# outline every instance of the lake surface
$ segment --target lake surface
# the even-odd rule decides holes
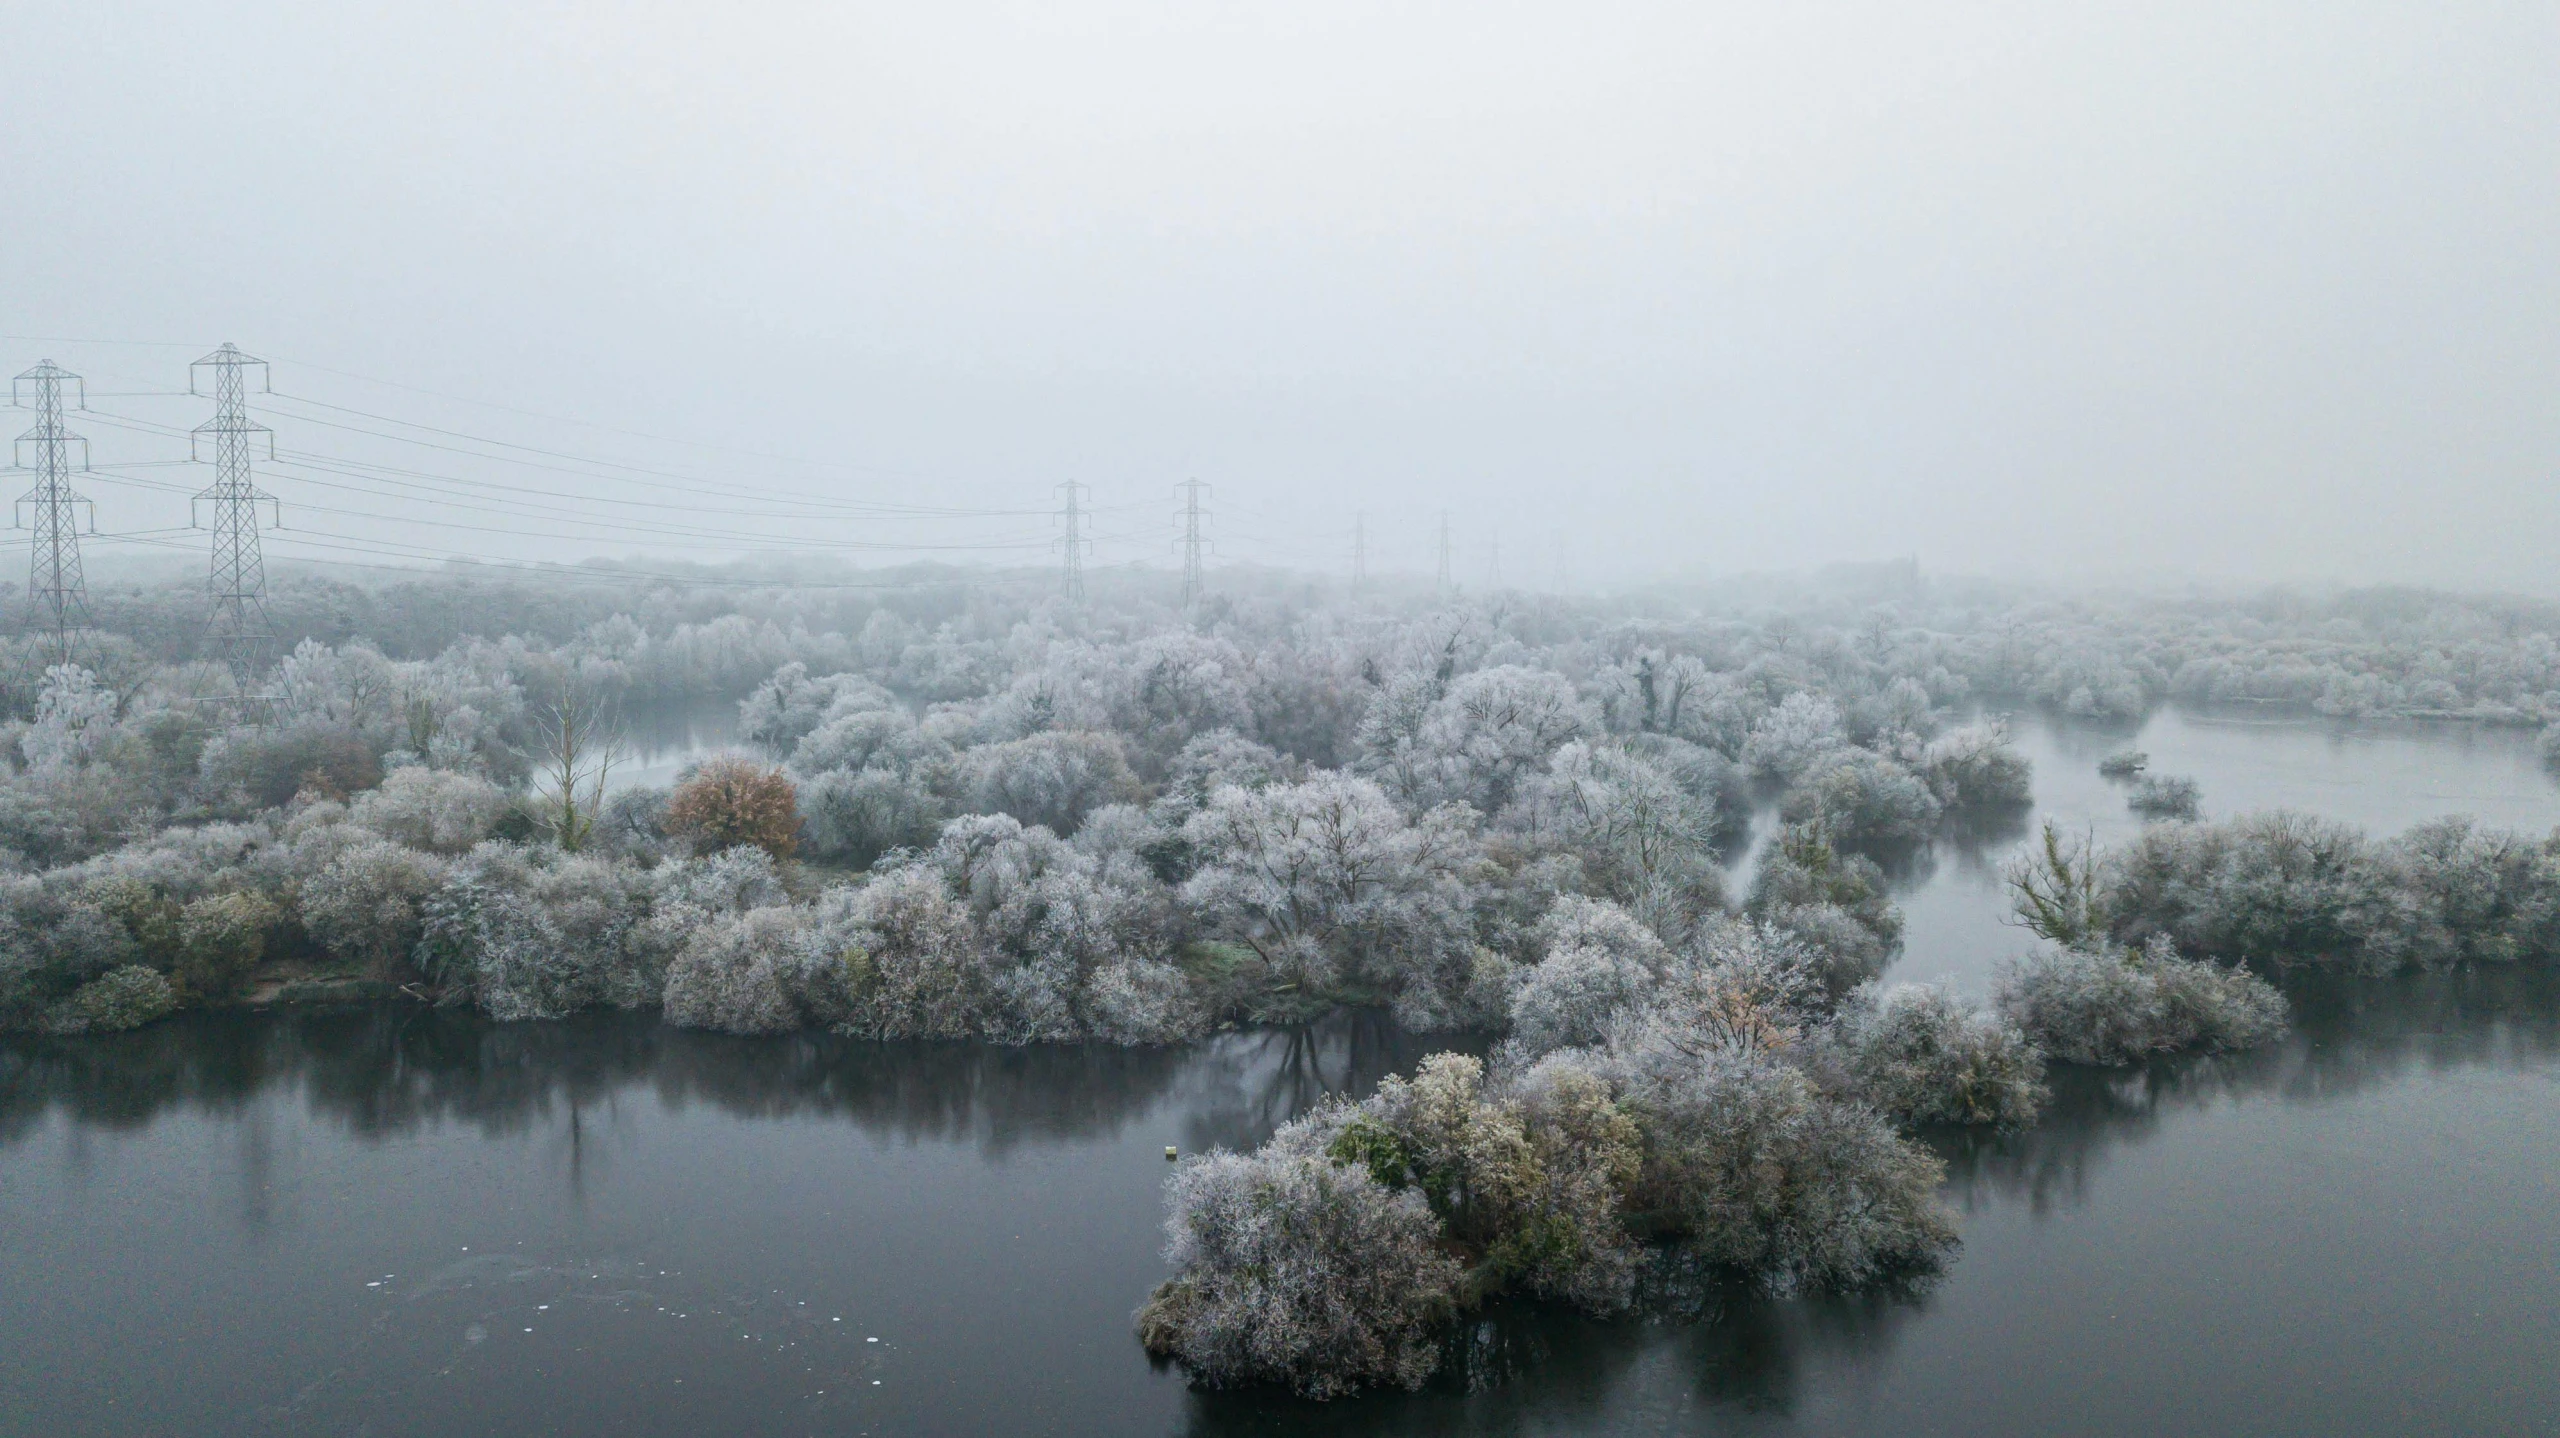
[[[1945,1274],[1919,1291],[1783,1302],[1712,1288],[1665,1296],[1667,1317],[1610,1323],[1509,1305],[1468,1327],[1435,1389],[1311,1406],[1268,1394],[1200,1394],[1138,1350],[1128,1315],[1158,1279],[1164,1147],[1247,1146],[1327,1091],[1360,1092],[1434,1048],[1368,1016],[1221,1037],[1177,1051],[717,1039],[622,1016],[515,1027],[417,1010],[196,1016],[102,1040],[0,1042],[0,1432],[38,1434],[1348,1433],[2369,1434],[2560,1433],[2560,980],[2524,972],[2296,986],[2297,1031],[2271,1051],[2113,1075],[2063,1071],[2046,1121],[2006,1140],[1942,1140],[1965,1247]],[[2532,829],[2560,820],[2526,733],[2311,728],[2166,714],[2139,735],[2157,770],[2199,778],[2210,815],[2284,802],[2390,830],[2453,809]],[[1951,845],[1902,879],[1912,941],[1901,970],[1971,984],[2021,940],[1998,923],[1997,863],[2014,839]],[[2108,837],[2131,824],[2093,764],[2132,735],[2027,717],[2014,724],[2047,811]]]
[[[2034,808],[1985,834],[1949,838],[1894,872],[1895,899],[1906,915],[1905,950],[1891,977],[1987,994],[1999,961],[2023,951],[2032,940],[2008,925],[2002,866],[2049,817],[2073,835],[2093,835],[2101,847],[2131,837],[2143,824],[2126,806],[2127,786],[2099,776],[2098,761],[2127,747],[2150,755],[2150,773],[2195,778],[2201,787],[2201,816],[2211,821],[2272,808],[2292,808],[2387,835],[2449,814],[2468,814],[2488,825],[2541,834],[2560,826],[2560,785],[2539,761],[2536,731],[2441,722],[2347,723],[2277,717],[2260,710],[2169,708],[2139,725],[2030,713],[2006,717],[2013,745],[2034,764]],[[1754,829],[1763,844],[1776,827],[1764,817]]]

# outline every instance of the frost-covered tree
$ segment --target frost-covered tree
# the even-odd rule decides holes
[[[1250,791],[1234,786],[1219,789],[1182,830],[1200,865],[1183,887],[1184,900],[1210,930],[1253,949],[1275,971],[1311,983],[1373,986],[1414,1002],[1423,1018],[1452,1010],[1473,966],[1472,904],[1484,877],[1473,817],[1464,807],[1440,807],[1409,823],[1376,784],[1337,774],[1320,774],[1305,782]]]
[[[2006,967],[1999,983],[1998,1003],[2013,1023],[2045,1052],[2069,1062],[2105,1065],[2136,1063],[2152,1056],[2190,1050],[2216,1051],[2251,1047],[2279,1037],[2286,1027],[2289,1006],[2272,986],[2243,969],[2180,957],[2164,937],[2136,950],[2104,943],[2077,949],[2046,948]]]
[[[1943,990],[1923,985],[1862,988],[1841,1013],[1837,1038],[1853,1091],[1886,1114],[1905,1122],[2017,1127],[2033,1121],[2045,1098],[2042,1054],[2002,1013],[1966,1008]]]
[[[1439,1364],[1439,1324],[1456,1308],[1460,1266],[1437,1247],[1439,1225],[1418,1192],[1389,1190],[1364,1169],[1308,1152],[1299,1131],[1284,1129],[1264,1151],[1250,1156],[1218,1151],[1186,1162],[1169,1183],[1166,1258],[1176,1271],[1139,1310],[1138,1332],[1150,1351],[1175,1359],[1202,1384],[1286,1383],[1308,1397],[1333,1397],[1373,1382],[1420,1388]]]
[[[1741,756],[1746,765],[1763,776],[1780,781],[1792,781],[1804,773],[1817,759],[1848,745],[1838,708],[1831,700],[1808,693],[1792,693],[1753,724]]]

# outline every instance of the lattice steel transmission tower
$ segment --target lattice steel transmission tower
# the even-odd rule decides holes
[[[210,608],[204,648],[227,664],[244,685],[261,674],[275,638],[264,604],[264,576],[260,537],[262,511],[269,527],[281,523],[276,499],[255,487],[251,468],[254,449],[263,442],[269,460],[274,458],[273,431],[247,418],[247,369],[256,368],[260,393],[267,389],[267,364],[227,344],[190,366],[190,394],[204,395],[200,374],[209,368],[216,415],[191,433],[191,456],[201,463],[206,442],[212,443],[215,474],[213,486],[196,496],[190,512],[195,526],[212,531]]]
[[[37,637],[46,666],[73,663],[75,645],[91,627],[79,542],[83,507],[90,507],[88,529],[94,533],[94,507],[70,487],[68,475],[88,468],[87,440],[65,429],[63,391],[66,380],[75,388],[77,408],[86,409],[84,381],[46,359],[13,380],[12,404],[37,410],[37,425],[17,439],[12,462],[37,474],[37,485],[16,502],[16,524],[32,531],[27,632]],[[78,446],[76,465],[71,453]]]
[[[1449,595],[1453,588],[1451,533],[1449,512],[1443,509],[1439,516],[1437,555],[1436,589],[1443,596]]]
[[[1204,593],[1203,557],[1206,541],[1200,525],[1205,512],[1200,503],[1202,492],[1210,487],[1195,478],[1176,486],[1184,493],[1184,504],[1178,515],[1183,524],[1183,532],[1179,542],[1184,553],[1182,602],[1186,608],[1196,603]]]
[[[1075,481],[1066,481],[1056,487],[1065,499],[1060,514],[1063,530],[1060,540],[1054,541],[1063,551],[1063,593],[1070,603],[1082,603],[1086,597],[1083,558],[1094,542],[1084,535],[1082,525],[1089,512],[1083,503],[1090,488]]]
[[[1358,592],[1365,588],[1367,581],[1367,553],[1365,527],[1365,512],[1356,512],[1355,521],[1351,584],[1354,592]]]

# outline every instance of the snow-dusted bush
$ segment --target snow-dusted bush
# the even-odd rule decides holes
[[[1753,724],[1740,759],[1752,770],[1769,779],[1791,782],[1807,771],[1817,759],[1848,745],[1838,708],[1831,700],[1799,691],[1788,696]]]
[[[960,766],[966,807],[975,813],[1008,815],[1027,825],[1039,825],[1061,835],[1072,833],[1090,810],[1136,797],[1139,788],[1118,739],[1106,734],[1049,731],[968,751]]]
[[[1425,1004],[1453,1011],[1474,968],[1473,904],[1484,866],[1470,811],[1449,805],[1409,823],[1374,783],[1337,774],[1321,774],[1307,781],[1251,791],[1229,785],[1184,825],[1183,835],[1200,864],[1182,889],[1184,901],[1213,933],[1252,948],[1274,970],[1310,983],[1370,986]]]
[[[2135,813],[2151,819],[2195,819],[2198,813],[2200,789],[2195,780],[2181,776],[2145,775],[2133,781],[2127,797],[2128,807]]]
[[[1946,811],[1956,812],[2019,808],[2032,800],[2032,765],[2009,744],[2004,728],[1994,722],[1953,730],[1932,741],[1921,752],[1915,768]]]
[[[1633,1199],[1641,1208],[1672,1217],[1680,1241],[1701,1258],[1780,1291],[1859,1286],[1896,1273],[1933,1268],[1955,1244],[1952,1222],[1935,1197],[1943,1169],[1935,1158],[1902,1138],[1873,1108],[1825,1096],[1805,1074],[1771,1054],[1702,1041],[1684,1045],[1664,1035],[1617,1059],[1620,1101],[1645,1133],[1644,1161]]]
[[[1554,950],[1523,972],[1511,998],[1511,1032],[1506,1050],[1525,1062],[1562,1048],[1594,1045],[1604,1040],[1613,1024],[1651,993],[1657,974],[1633,959],[1600,948],[1576,946]]]
[[[739,704],[739,737],[778,758],[793,754],[794,747],[823,725],[857,714],[892,710],[896,701],[877,684],[859,674],[841,673],[812,678],[805,663],[795,660],[779,667]]]
[[[993,1004],[995,967],[966,906],[952,898],[938,873],[918,865],[886,873],[857,888],[831,890],[820,902],[809,939],[814,951],[842,962],[847,972],[848,1028],[864,1036],[878,1038],[965,1038],[981,1033]]]
[[[1878,990],[1871,986],[1858,992],[1841,1014],[1836,1037],[1853,1092],[1888,1115],[1904,1122],[2020,1126],[2032,1121],[2045,1099],[2042,1055],[2013,1022],[2000,1013],[1970,1009],[1936,987],[1898,985]]]
[[[2138,949],[2104,945],[2078,949],[2046,948],[2006,966],[2000,980],[1996,1002],[2017,1028],[2048,1055],[2071,1062],[2100,1065],[2130,1064],[2155,1055],[2194,1050],[2218,1051],[2250,1047],[2270,1041],[2285,1030],[2289,1008],[2274,988],[2244,969],[2180,957],[2164,937]]]
[[[1763,856],[1745,910],[1771,929],[1791,935],[1822,960],[1820,984],[1835,998],[1880,974],[1902,943],[1902,917],[1890,901],[1882,869],[1865,856],[1838,853],[1818,828],[1789,827]]]
[[[2371,940],[2393,927],[2393,894],[2375,848],[2361,833],[2344,824],[2276,810],[2213,825],[2153,826],[2104,857],[2101,878],[2105,914],[2115,936],[2137,946],[2156,934],[2167,937],[2181,952],[2238,960],[2333,963],[2385,972],[2399,963],[2397,953],[2376,952]]]
[[[206,743],[199,762],[201,784],[221,802],[251,811],[281,807],[306,789],[336,798],[373,788],[384,777],[379,754],[355,730],[315,720],[290,727],[233,729]]]
[[[1208,1018],[1182,971],[1167,963],[1135,958],[1105,963],[1093,969],[1085,980],[1083,1005],[1087,1032],[1095,1040],[1125,1045],[1171,1044],[1196,1037],[1206,1029]]]
[[[913,717],[898,709],[863,709],[833,718],[801,738],[790,753],[791,767],[804,776],[876,768],[902,773],[910,771],[919,763],[946,756],[947,746],[922,732]]]
[[[1787,823],[1819,825],[1836,843],[1858,847],[1907,845],[1925,840],[1934,830],[1941,815],[1941,802],[1928,783],[1892,760],[1864,749],[1839,749],[1812,759],[1786,798],[1781,812]]]
[[[378,788],[357,794],[348,806],[348,820],[388,839],[415,849],[442,854],[461,854],[491,835],[508,802],[505,792],[479,776],[412,765],[389,772]]]
[[[1169,1183],[1166,1257],[1176,1274],[1156,1290],[1136,1316],[1140,1334],[1149,1351],[1177,1360],[1195,1380],[1209,1386],[1284,1382],[1306,1396],[1326,1399],[1371,1383],[1420,1388],[1438,1366],[1440,1324],[1455,1310],[1461,1268],[1438,1248],[1439,1224],[1417,1191],[1392,1192],[1362,1168],[1308,1152],[1302,1119],[1254,1156],[1217,1151],[1185,1162]]]
[[[740,1034],[773,1034],[843,1021],[852,1008],[846,960],[809,943],[812,917],[807,909],[785,904],[715,916],[697,928],[668,969],[663,995],[664,1016],[670,1024]]]
[[[660,1001],[668,941],[677,935],[648,933],[650,878],[629,863],[492,840],[481,844],[451,866],[444,883],[420,904],[421,934],[414,956],[420,970],[445,987],[448,1001],[469,1001],[499,1019],[557,1018],[589,1006],[639,1007]],[[704,912],[689,906],[679,906],[688,915]]]
[[[378,838],[343,850],[301,886],[299,914],[308,933],[333,955],[382,968],[410,956],[423,932],[420,905],[444,883],[446,865],[434,855]]]
[[[1537,849],[1558,849],[1575,857],[1590,888],[1630,907],[1660,933],[1679,938],[1724,905],[1723,887],[1714,846],[1722,826],[1717,806],[1729,768],[1677,740],[1657,739],[1640,750],[1613,744],[1567,743],[1555,752],[1545,772],[1527,777],[1504,820],[1506,829]]]

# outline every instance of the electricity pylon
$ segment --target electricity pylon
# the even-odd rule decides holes
[[[75,387],[78,408],[86,409],[84,381],[47,360],[13,379],[12,404],[37,410],[37,425],[17,439],[12,462],[37,474],[37,485],[16,502],[16,523],[32,531],[27,631],[37,639],[46,666],[73,663],[75,643],[91,628],[79,542],[83,506],[88,508],[88,529],[94,533],[94,506],[70,487],[68,475],[89,468],[87,440],[63,426],[63,388],[66,381]],[[79,446],[77,464],[72,459],[73,445]]]
[[[1201,528],[1203,513],[1200,502],[1201,493],[1210,487],[1194,478],[1176,486],[1184,493],[1184,507],[1178,512],[1184,526],[1180,542],[1183,552],[1183,579],[1182,602],[1186,609],[1197,603],[1204,591],[1203,557],[1206,541]]]
[[[1367,552],[1365,528],[1365,512],[1357,512],[1355,518],[1353,557],[1351,583],[1354,592],[1358,592],[1365,588],[1367,581]]]
[[[1436,587],[1438,593],[1445,598],[1454,588],[1452,568],[1452,555],[1449,511],[1443,510],[1439,515]]]
[[[1082,525],[1087,513],[1083,499],[1089,488],[1075,481],[1066,481],[1056,487],[1065,499],[1060,514],[1063,527],[1061,538],[1056,542],[1063,550],[1063,592],[1069,603],[1082,603],[1086,597],[1083,558],[1093,542],[1083,534]]]
[[[270,526],[281,523],[276,499],[255,488],[251,467],[253,449],[263,441],[270,461],[274,458],[273,432],[247,417],[245,369],[257,368],[261,393],[267,388],[267,364],[228,344],[190,366],[190,394],[203,395],[198,372],[210,368],[215,416],[191,432],[191,457],[200,462],[206,440],[212,442],[215,477],[212,487],[196,496],[190,510],[193,523],[212,532],[210,608],[205,639],[206,652],[226,663],[244,687],[262,674],[274,637],[264,602],[264,576],[260,537],[262,506]]]

